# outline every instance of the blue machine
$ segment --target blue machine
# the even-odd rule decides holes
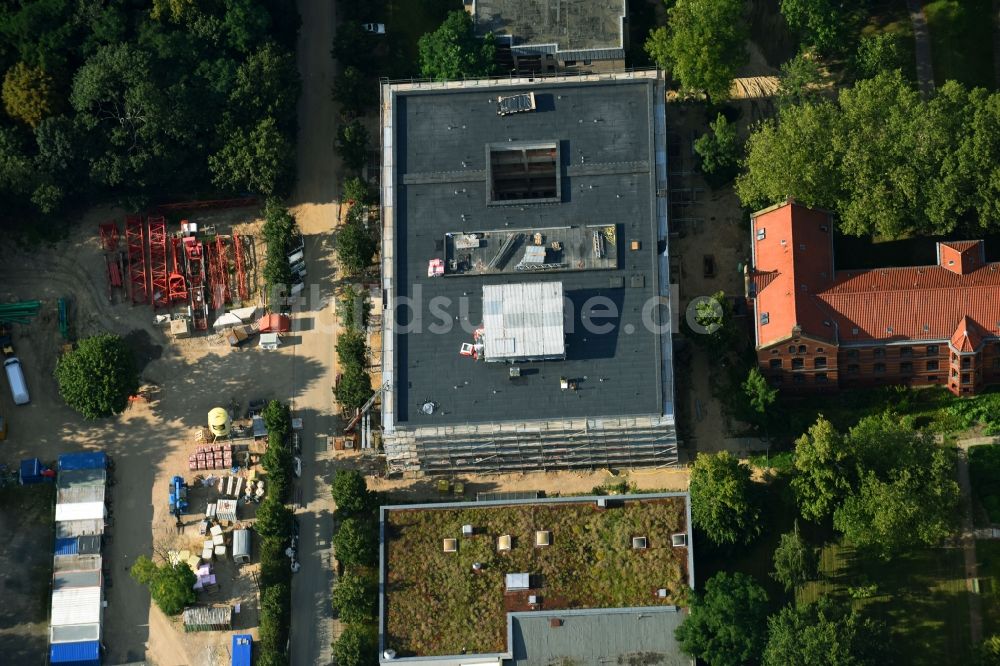
[[[248,634],[236,634],[232,636],[231,666],[251,666],[252,662],[252,636]]]
[[[187,513],[188,509],[187,492],[187,487],[182,477],[178,476],[174,476],[171,482],[169,496],[169,506],[171,515],[179,516]]]

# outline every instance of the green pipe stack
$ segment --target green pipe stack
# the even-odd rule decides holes
[[[28,324],[37,313],[42,303],[36,299],[31,301],[21,301],[13,303],[8,303],[0,304],[0,323],[9,324]]]

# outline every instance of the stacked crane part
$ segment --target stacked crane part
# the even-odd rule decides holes
[[[183,239],[190,306],[192,320],[195,330],[208,330],[208,308],[205,294],[206,278],[204,244],[196,238],[191,236],[185,236]]]
[[[0,304],[0,324],[6,325],[11,324],[28,324],[37,313],[42,302],[35,300]]]
[[[148,284],[145,258],[144,227],[140,215],[131,215],[126,217],[125,232],[128,260],[129,283],[131,290],[131,299],[133,304],[149,302]]]
[[[246,260],[244,256],[243,245],[243,239],[235,233],[233,235],[233,245],[236,273],[236,290],[241,303],[245,304],[249,299],[249,295],[250,291],[246,271]]]
[[[207,244],[209,263],[209,276],[212,298],[211,302],[213,310],[221,310],[225,304],[231,303],[231,291],[228,281],[228,263],[226,237],[217,235],[212,243]]]
[[[120,235],[117,223],[109,222],[99,225],[100,240],[105,262],[105,271],[107,282],[107,292],[109,303],[114,303],[114,289],[125,290],[124,280],[125,270],[125,254],[119,250]]]
[[[182,301],[186,301],[188,297],[187,283],[185,278],[179,267],[178,256],[182,254],[182,240],[178,237],[174,237],[170,239],[172,259],[172,271],[169,273],[167,282],[168,294],[168,299],[170,303]]]
[[[167,254],[167,240],[166,223],[164,217],[148,217],[150,269],[151,301],[154,308],[165,307],[170,304],[168,281]]]

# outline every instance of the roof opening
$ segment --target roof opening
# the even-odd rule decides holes
[[[538,203],[544,202],[551,203],[559,201],[560,176],[559,171],[559,143],[554,142],[520,144],[514,143],[487,145],[488,180],[490,185],[489,204]]]
[[[508,96],[502,96],[497,98],[497,115],[502,116],[525,112],[534,111],[536,108],[536,102],[534,92],[529,92]]]

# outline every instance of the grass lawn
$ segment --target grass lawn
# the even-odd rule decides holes
[[[592,502],[521,505],[452,509],[406,509],[387,512],[386,644],[401,656],[504,652],[506,648],[506,613],[515,610],[527,610],[527,592],[505,593],[505,573],[530,573],[532,593],[541,595],[544,609],[644,606],[687,602],[687,549],[671,547],[671,535],[685,531],[685,503],[683,498],[628,500],[623,506],[599,511]],[[551,546],[539,548],[534,546],[534,530],[550,530]],[[497,538],[509,534],[514,541],[509,552],[497,552]],[[650,547],[638,552],[631,547],[632,536],[647,536]],[[458,538],[458,552],[443,553],[443,538]],[[475,535],[462,537],[462,525],[473,524]],[[654,596],[658,588],[669,590],[666,599]],[[474,562],[483,564],[479,572],[473,570]]]
[[[969,86],[980,86],[993,89],[997,86],[993,60],[993,23],[991,13],[991,0],[935,0],[924,4],[924,11],[927,19],[931,42],[932,58],[935,80],[938,85],[952,78]]]
[[[983,630],[984,636],[1000,635],[1000,541],[994,540],[981,540],[976,543],[978,566],[984,623]]]
[[[875,585],[871,597],[853,600],[854,605],[866,611],[889,627],[899,664],[928,665],[970,663],[968,592],[965,587],[963,556],[961,548],[938,548],[922,549],[887,562],[863,556],[851,547],[836,542],[823,547],[820,565],[822,580],[808,584],[798,591],[797,598],[799,602],[810,602],[825,594],[849,602],[852,598],[851,590]]]

